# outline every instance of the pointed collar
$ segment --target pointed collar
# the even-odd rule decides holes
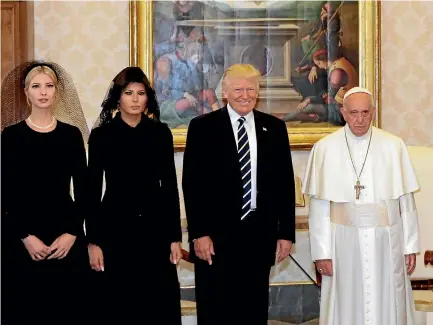
[[[227,110],[232,124],[236,125],[238,124],[234,124],[238,121],[241,116],[229,105],[231,104],[227,104]],[[246,122],[252,124],[250,123],[254,122],[254,114],[252,110],[251,112],[244,116],[246,120]]]

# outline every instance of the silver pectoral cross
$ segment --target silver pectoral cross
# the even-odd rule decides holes
[[[356,191],[356,199],[359,200],[360,194],[362,189],[365,189],[365,186],[361,185],[360,186],[360,182],[361,181],[357,180],[356,185],[355,184],[354,188]]]

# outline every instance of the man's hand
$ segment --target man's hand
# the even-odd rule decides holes
[[[212,255],[215,255],[212,239],[208,236],[204,236],[204,237],[199,238],[194,241],[194,248],[196,256],[203,260],[208,261],[209,265],[212,265]]]
[[[35,236],[31,235],[29,235],[29,236],[22,240],[29,254],[34,261],[40,261],[45,259],[50,253],[51,252],[49,247],[44,244],[40,239]]]
[[[276,258],[276,263],[279,263],[283,261],[290,253],[290,252],[292,245],[292,241],[280,239],[280,240],[277,241]]]
[[[333,275],[333,271],[332,260],[330,259],[326,259],[322,260],[317,260],[316,263],[316,267],[319,273],[321,273],[322,276],[331,276]]]
[[[66,233],[58,237],[50,246],[50,252],[55,252],[46,259],[53,259],[55,258],[62,259],[66,257],[74,243],[76,239],[76,236]]]
[[[104,271],[104,258],[102,249],[98,246],[93,244],[89,244],[88,247],[89,261],[92,269],[98,271]]]
[[[182,255],[181,242],[172,242],[171,245],[170,249],[171,249],[170,259],[171,263],[176,264],[182,259]]]
[[[414,254],[407,254],[409,255],[405,255],[405,263],[407,267],[407,271],[408,275],[410,275],[414,272],[416,265],[416,255]]]

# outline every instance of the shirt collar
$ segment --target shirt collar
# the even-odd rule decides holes
[[[228,104],[227,103],[227,108],[232,125],[236,125],[237,126],[238,121],[241,116]],[[253,111],[250,112],[244,116],[247,124],[252,124],[250,123],[254,122],[254,115]]]

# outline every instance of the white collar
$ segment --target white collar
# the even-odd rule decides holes
[[[350,128],[347,122],[344,127],[346,133],[349,140],[355,141],[357,142],[361,142],[365,140],[369,140],[371,132],[372,132],[372,126],[370,125],[369,129],[365,135],[359,136],[354,135],[350,129]]]
[[[228,104],[227,103],[227,108],[231,122],[231,123],[236,125],[237,122],[241,116]],[[254,122],[254,115],[253,110],[246,115],[244,116],[246,120],[247,124],[250,123]]]

